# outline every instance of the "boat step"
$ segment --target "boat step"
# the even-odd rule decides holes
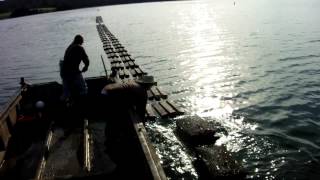
[[[147,103],[146,110],[146,119],[151,120],[152,120],[152,121],[156,119],[156,117],[157,117],[155,112],[154,111],[154,110],[149,103],[148,105]]]
[[[166,110],[157,102],[155,103],[153,103],[152,106],[155,110],[160,116],[161,117],[163,118],[167,118],[168,116],[168,114]]]
[[[172,118],[179,116],[184,114],[184,112],[182,111],[173,103],[169,101],[165,100],[166,101],[158,101],[151,104],[147,104],[146,109],[146,118],[150,120],[154,120],[156,117],[167,118],[169,117]]]
[[[150,90],[147,91],[148,95],[148,99],[150,100],[154,100],[154,99],[159,101],[159,100],[163,99],[167,99],[168,95],[158,87],[157,86],[153,86]]]

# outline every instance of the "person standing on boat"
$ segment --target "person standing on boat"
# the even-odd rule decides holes
[[[62,80],[63,84],[64,98],[66,99],[70,99],[68,98],[74,99],[78,98],[87,94],[87,86],[84,79],[82,75],[82,73],[87,71],[89,66],[89,59],[82,45],[84,41],[83,37],[80,35],[76,35],[73,41],[68,47],[65,52],[64,59],[60,64],[60,73]],[[79,65],[80,67],[81,62],[83,62],[84,66],[81,71],[80,69],[79,71]]]

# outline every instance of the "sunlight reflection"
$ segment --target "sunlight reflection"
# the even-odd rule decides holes
[[[192,160],[188,154],[187,154],[186,150],[174,134],[173,129],[164,126],[156,123],[152,124],[151,123],[147,125],[148,133],[152,134],[151,138],[154,138],[151,140],[156,141],[155,145],[158,156],[159,155],[162,164],[165,169],[170,169],[172,173],[178,172],[177,177],[183,175],[192,179],[197,179],[198,176],[192,164]]]
[[[225,30],[216,23],[214,18],[208,8],[202,4],[198,4],[193,7],[191,12],[180,11],[180,15],[184,23],[175,25],[176,29],[180,29],[179,33],[183,33],[182,36],[185,37],[183,46],[177,58],[181,69],[181,74],[185,80],[189,81],[193,91],[187,98],[186,106],[191,106],[190,110],[192,114],[196,114],[211,121],[217,122],[225,131],[218,134],[221,137],[216,141],[216,145],[225,145],[227,149],[233,152],[237,152],[249,149],[256,154],[262,154],[262,149],[256,144],[254,139],[245,133],[255,130],[258,126],[246,121],[245,117],[237,112],[241,105],[249,102],[237,102],[239,78],[243,73],[243,67],[237,63],[237,57],[233,54],[232,49],[236,46],[232,40],[232,37],[222,37],[221,34],[226,34]],[[259,168],[257,168],[255,173],[260,173]],[[241,160],[246,162],[246,159]]]

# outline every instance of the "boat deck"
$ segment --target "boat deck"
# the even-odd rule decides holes
[[[154,176],[154,171],[164,174],[159,162],[153,162],[158,160],[154,151],[150,151],[151,146],[147,139],[145,130],[143,126],[132,111],[121,109],[115,109],[112,104],[108,104],[100,95],[100,91],[106,83],[106,77],[87,78],[89,93],[85,105],[86,112],[81,114],[86,118],[81,117],[80,111],[77,106],[68,107],[59,100],[62,88],[60,84],[54,82],[45,84],[36,85],[29,88],[29,93],[21,104],[16,104],[16,108],[19,106],[21,113],[28,104],[33,104],[39,100],[46,102],[46,108],[41,112],[41,116],[28,119],[27,115],[23,118],[17,121],[10,133],[11,137],[6,148],[6,155],[0,166],[0,177],[6,179],[87,179],[85,178],[96,179],[104,178],[113,179],[120,179],[129,176],[135,179],[159,179],[160,175]],[[35,114],[40,113],[32,111],[30,114]],[[150,167],[150,160],[152,164],[155,167]]]

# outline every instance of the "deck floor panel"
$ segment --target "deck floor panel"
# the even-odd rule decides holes
[[[81,151],[80,141],[81,135],[81,130],[77,129],[71,130],[74,132],[65,132],[65,130],[58,128],[59,129],[54,129],[51,144],[49,151],[49,155],[46,164],[42,177],[45,179],[53,179],[57,177],[64,177],[70,175],[80,175],[85,174],[82,168],[81,161],[79,156]]]

